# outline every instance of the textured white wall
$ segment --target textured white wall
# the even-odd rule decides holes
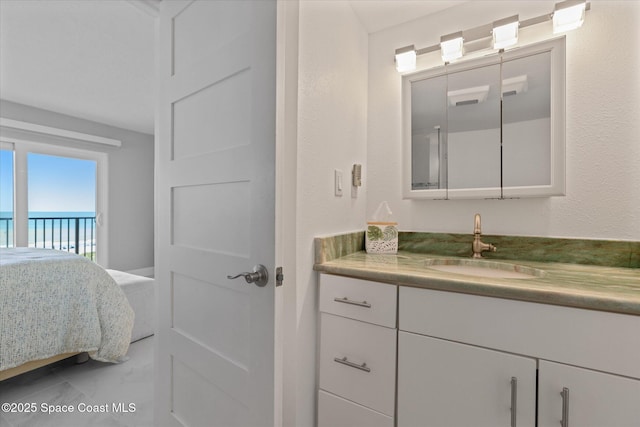
[[[366,162],[367,92],[367,34],[346,2],[338,1],[301,1],[299,11],[299,63],[297,189],[296,295],[297,299],[297,393],[296,426],[311,426],[315,425],[316,369],[317,274],[313,270],[313,240],[316,236],[363,229],[365,218],[365,186],[361,187],[357,198],[352,198],[350,188],[350,173],[352,164]],[[342,197],[334,197],[333,173],[336,168],[344,171],[345,189]]]
[[[567,196],[563,197],[511,200],[421,201],[401,200],[401,77],[394,69],[393,54],[396,48],[412,44],[419,48],[437,43],[441,35],[476,26],[518,13],[524,19],[552,11],[555,2],[541,1],[496,1],[468,2],[447,11],[373,34],[369,37],[369,77],[367,175],[367,214],[371,215],[381,200],[389,201],[402,230],[472,233],[474,212],[483,214],[483,232],[495,234],[632,240],[640,239],[640,1],[606,1],[594,0],[583,27],[566,34],[566,94]],[[550,23],[520,31],[521,43],[530,43],[551,35]],[[424,69],[442,64],[437,54],[420,57],[418,67]]]

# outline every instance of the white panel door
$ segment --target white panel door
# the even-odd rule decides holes
[[[269,426],[274,424],[274,279],[261,288],[242,279],[230,280],[226,276],[252,271],[255,264],[263,264],[273,278],[275,254],[275,182],[276,1],[162,1],[158,37],[158,100],[156,116],[156,280],[158,284],[159,325],[157,335],[155,386],[155,424],[166,426]]]
[[[397,421],[397,427],[433,426],[444,427],[496,427],[503,426],[534,427],[535,421],[536,360],[528,358],[458,343],[400,331],[398,342]]]

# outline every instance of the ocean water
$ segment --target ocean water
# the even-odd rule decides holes
[[[28,247],[43,247],[71,251],[75,251],[76,241],[76,218],[89,218],[78,220],[78,253],[85,253],[94,252],[96,239],[95,212],[83,212],[76,211],[72,212],[29,212],[28,235]],[[0,212],[0,247],[13,247],[13,234],[14,224],[11,212]]]

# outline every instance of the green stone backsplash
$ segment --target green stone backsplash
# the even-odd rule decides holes
[[[595,240],[556,238],[511,236],[482,235],[482,242],[490,243],[497,247],[497,252],[486,252],[482,255],[488,259],[521,260],[540,262],[552,262],[630,268],[640,268],[640,242],[626,241]],[[432,253],[440,255],[457,256],[470,256],[473,237],[471,234],[453,234],[409,232],[401,232],[399,238],[399,250],[420,253]]]
[[[533,237],[482,235],[482,241],[497,246],[497,252],[486,252],[482,255],[488,259],[521,260],[540,262],[552,262],[630,268],[640,268],[640,242]],[[470,234],[426,233],[421,232],[399,232],[399,250],[409,252],[463,257],[471,255],[471,244],[474,237]],[[315,263],[321,263],[353,253],[364,250],[364,232],[355,232],[341,235],[315,239]]]
[[[365,240],[364,231],[361,231],[326,237],[314,238],[315,264],[319,264],[357,252],[361,251],[365,249]]]

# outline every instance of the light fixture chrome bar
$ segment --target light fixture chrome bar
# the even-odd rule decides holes
[[[566,0],[555,4],[554,12],[555,11],[565,9],[576,6],[581,4],[585,4],[587,0]]]
[[[440,43],[419,49],[415,49],[413,45],[398,49],[396,49],[396,55],[413,50],[417,56],[442,50],[442,43],[459,37],[463,37],[463,47],[466,53],[487,49],[492,46],[491,42],[485,43],[484,41],[493,37],[492,32],[493,28],[502,22],[507,23],[512,22],[514,16],[494,22],[443,36]],[[553,12],[545,14],[518,22],[520,29],[543,23],[553,19]],[[590,10],[591,4],[585,0],[567,0],[555,4],[555,10],[560,10],[584,3],[586,11]]]
[[[534,25],[535,25],[552,20],[552,13],[541,15],[540,16],[521,21],[520,22],[520,28],[525,28]]]
[[[491,24],[487,24],[459,32],[448,35],[448,36],[457,35],[461,33],[465,44],[465,50],[467,44],[471,44],[484,39],[491,38],[491,32],[492,26]],[[418,57],[419,56],[428,53],[439,51],[441,48],[440,44],[438,44],[415,50]],[[473,51],[477,49],[472,49],[469,51]]]
[[[513,16],[501,19],[493,22],[492,26],[494,28],[509,24],[514,23],[519,21],[519,15],[513,15]]]
[[[492,24],[487,24],[480,26],[476,27],[466,30],[462,31],[465,43],[475,42],[486,38],[490,38],[492,35],[491,30],[492,32]]]
[[[414,45],[410,45],[400,48],[396,49],[395,54],[398,55],[399,55],[413,51],[415,51],[415,49]]]
[[[441,43],[447,42],[461,38],[463,38],[464,39],[462,30],[457,32],[453,33],[442,36],[441,37]]]
[[[492,38],[488,37],[488,38],[479,39],[469,43],[470,44],[465,44],[465,54],[469,54],[474,52],[488,49],[492,49]]]
[[[420,55],[432,52],[438,51],[440,50],[440,46],[438,43],[437,45],[433,45],[428,47],[416,50],[416,55],[420,56]]]

